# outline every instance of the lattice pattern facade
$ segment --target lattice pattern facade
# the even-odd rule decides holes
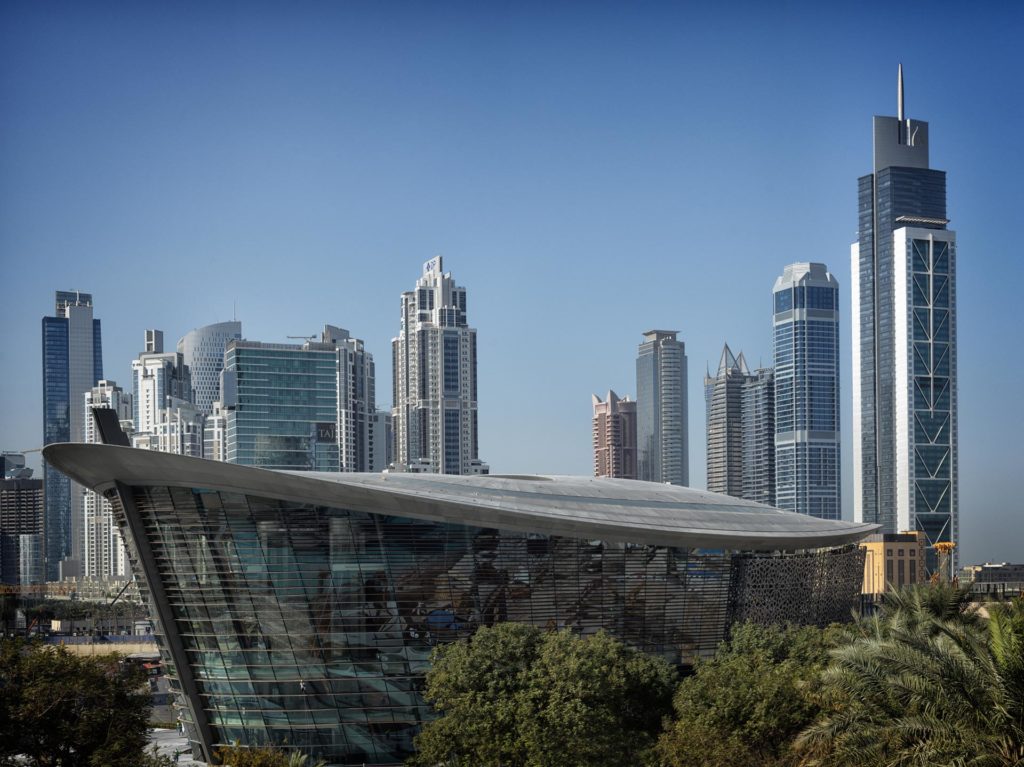
[[[856,545],[824,551],[773,556],[738,554],[733,558],[733,574],[729,615],[730,622],[752,621],[760,624],[791,623],[822,626],[849,620],[852,609],[859,597],[864,569],[864,551]]]

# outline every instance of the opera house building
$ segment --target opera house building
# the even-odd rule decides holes
[[[277,472],[114,445],[56,444],[44,450],[47,462],[110,500],[137,576],[156,619],[158,640],[196,756],[210,762],[218,745],[232,742],[300,749],[333,765],[394,765],[408,756],[420,724],[433,716],[420,694],[432,647],[470,636],[478,627],[508,620],[589,635],[602,629],[635,647],[683,666],[712,653],[734,621],[821,623],[846,620],[856,605],[863,577],[863,554],[856,544],[877,526],[816,519],[718,494],[640,481],[551,476],[474,476]]]

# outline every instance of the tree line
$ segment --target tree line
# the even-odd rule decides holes
[[[417,735],[414,767],[1024,767],[1024,600],[977,609],[966,589],[940,584],[914,586],[887,595],[878,612],[843,626],[817,627],[737,625],[712,658],[699,662],[683,679],[665,660],[631,649],[604,632],[588,637],[511,623],[480,629],[470,639],[435,648],[424,694],[439,715]],[[50,767],[166,767],[170,760],[145,751],[150,698],[141,670],[113,656],[75,657],[65,649],[18,640],[0,642],[0,765]],[[296,767],[309,764],[304,755],[235,745],[220,750],[219,762],[237,767]]]
[[[737,625],[710,660],[698,662],[690,675],[677,680],[676,670],[661,659],[632,650],[603,633],[586,638],[513,624],[480,629],[470,640],[436,648],[424,693],[439,715],[416,738],[415,767],[805,767],[1022,767],[1024,763],[1024,601],[993,605],[981,610],[971,605],[969,590],[939,584],[914,586],[888,595],[877,612],[845,626],[815,627]]]

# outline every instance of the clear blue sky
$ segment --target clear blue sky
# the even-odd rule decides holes
[[[0,358],[0,447],[17,450],[41,443],[40,322],[59,287],[92,291],[103,326],[105,375],[124,384],[146,328],[161,328],[171,342],[193,326],[230,318],[234,301],[247,338],[270,341],[314,333],[324,322],[348,327],[377,356],[379,404],[390,405],[390,339],[398,330],[399,293],[412,287],[423,261],[438,253],[469,292],[470,320],[480,331],[481,456],[500,472],[590,473],[590,393],[634,394],[634,354],[643,329],[679,328],[690,358],[691,473],[696,486],[704,483],[704,407],[700,377],[726,341],[753,362],[770,363],[770,289],[785,263],[807,259],[828,263],[843,286],[845,505],[850,516],[849,247],[856,233],[856,178],[870,171],[872,114],[895,114],[897,62],[905,63],[908,116],[931,121],[932,166],[948,171],[949,212],[959,240],[962,560],[1024,560],[1024,516],[1020,488],[1024,418],[1021,303],[1024,136],[1024,7],[1019,3],[747,3],[743,4],[573,3],[108,3],[6,2],[0,9],[0,319],[6,335]]]

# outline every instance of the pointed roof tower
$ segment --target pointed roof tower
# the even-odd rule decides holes
[[[735,359],[727,343],[725,342],[717,371],[717,375],[720,376],[728,370],[731,370],[735,365]]]
[[[740,374],[745,375],[749,375],[749,370],[742,350],[736,360],[736,366]]]
[[[898,110],[897,115],[899,120],[905,120],[904,99],[904,87],[902,63],[899,63],[898,68]]]

